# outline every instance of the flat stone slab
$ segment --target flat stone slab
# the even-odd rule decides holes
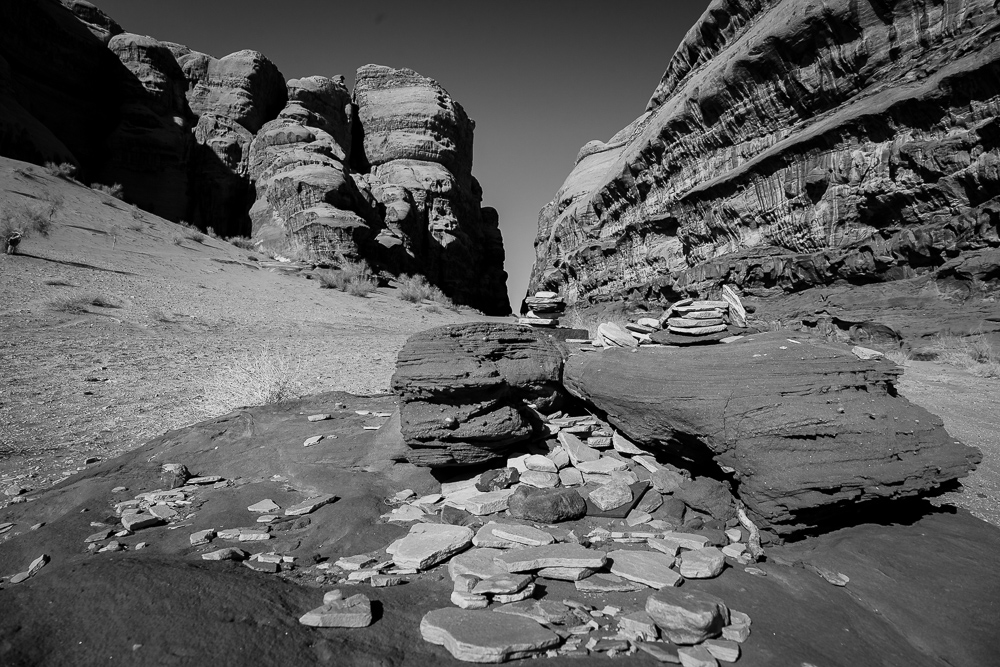
[[[496,549],[508,549],[520,547],[520,543],[497,536],[492,530],[503,525],[493,522],[489,522],[478,530],[473,539],[473,545],[477,547]]]
[[[609,553],[608,557],[612,560],[611,573],[632,581],[654,588],[672,587],[680,585],[684,578],[671,568],[675,559],[659,552],[631,550],[617,550]]]
[[[578,581],[593,575],[596,569],[589,568],[551,567],[539,569],[536,576],[543,578],[566,581]]]
[[[560,485],[560,476],[555,472],[543,472],[532,470],[528,470],[520,475],[520,481],[522,484],[537,488],[554,488]]]
[[[265,499],[247,507],[248,511],[264,514],[273,513],[281,508],[271,499]]]
[[[556,436],[568,455],[571,463],[575,466],[582,462],[597,461],[601,456],[599,451],[586,445],[581,439],[563,429],[560,433]]]
[[[342,600],[333,600],[308,612],[298,619],[304,625],[315,627],[345,627],[349,628],[366,627],[372,623],[372,612],[370,600],[364,594],[357,594]]]
[[[641,455],[649,453],[640,448],[617,431],[614,431],[612,438],[612,445],[615,450],[623,454],[632,455]]]
[[[584,479],[582,473],[574,467],[566,467],[559,471],[560,484],[565,487],[582,486],[584,483]]]
[[[728,609],[722,600],[710,594],[684,587],[679,589],[665,588],[656,591],[647,599],[645,610],[658,626],[665,637],[676,644],[687,645],[697,644],[707,639],[720,636],[729,619]]]
[[[477,583],[471,592],[478,595],[497,594],[510,595],[521,591],[533,581],[531,575],[504,573],[506,574],[498,574],[482,580]]]
[[[474,515],[481,516],[502,512],[508,508],[509,497],[513,494],[513,489],[504,489],[500,490],[476,494],[456,504],[460,504],[462,508]]]
[[[574,466],[584,473],[605,474],[609,474],[614,471],[622,470],[626,470],[630,467],[627,462],[608,457],[603,457],[595,461],[582,461]]]
[[[705,548],[708,544],[709,540],[706,536],[689,533],[671,532],[664,534],[662,541],[673,544],[679,549],[684,549],[693,550]]]
[[[611,482],[599,487],[588,494],[589,500],[601,510],[606,511],[615,509],[627,504],[631,504],[633,500],[632,492],[628,485],[620,482],[615,482]]]
[[[561,638],[532,619],[512,614],[500,614],[488,611],[466,610],[451,608],[429,611],[420,622],[420,632],[425,641],[445,647],[454,658],[469,662],[484,662],[497,663],[525,657],[544,651],[561,643]]]
[[[606,562],[606,553],[586,548],[576,544],[553,544],[544,546],[515,550],[504,553],[497,557],[496,561],[510,572],[522,572],[552,567],[591,568],[601,568]]]
[[[528,546],[542,546],[554,543],[555,539],[552,534],[536,528],[529,526],[517,524],[496,524],[492,529],[493,535],[501,539]]]
[[[308,514],[325,505],[333,502],[337,498],[332,494],[323,494],[305,500],[288,508],[284,512],[286,516],[295,516]]]
[[[578,591],[592,593],[627,592],[632,592],[641,590],[647,587],[643,584],[631,581],[614,574],[602,573],[596,573],[590,577],[576,582],[575,586]]]
[[[426,569],[469,547],[472,542],[473,532],[469,527],[446,524],[417,524],[412,526],[409,534],[397,542],[392,554],[395,565],[402,568]]]
[[[128,515],[121,517],[121,522],[125,530],[134,531],[163,524],[164,520],[157,516],[145,513],[139,513]]]
[[[218,561],[225,560],[232,560],[239,561],[246,560],[250,555],[241,549],[233,547],[228,547],[211,552],[206,553],[201,555],[202,559]]]
[[[683,577],[693,579],[704,579],[716,577],[722,572],[725,566],[725,556],[722,551],[715,547],[707,547],[702,549],[686,551],[680,555],[679,571]]]
[[[649,482],[641,481],[634,484],[629,485],[633,498],[632,502],[624,504],[618,507],[608,510],[602,510],[588,497],[586,501],[587,510],[586,515],[592,517],[624,519],[640,501],[650,485]]]
[[[530,455],[524,460],[524,464],[527,470],[549,473],[556,473],[558,469],[554,461],[546,456],[535,454],[537,455]]]
[[[565,624],[569,618],[569,607],[561,602],[543,599],[544,600],[527,600],[501,605],[493,608],[493,612],[522,616],[543,624]]]

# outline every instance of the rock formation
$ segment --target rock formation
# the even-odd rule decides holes
[[[399,353],[391,388],[399,397],[403,439],[412,450],[405,458],[420,465],[439,466],[475,464],[501,456],[513,445],[534,435],[538,426],[524,401],[532,402],[543,409],[556,409],[565,396],[560,385],[563,355],[557,343],[544,334],[532,329],[510,324],[476,323],[441,327],[413,334]]]
[[[0,154],[37,163],[72,162],[85,182],[121,183],[127,201],[172,220],[183,220],[225,236],[252,235],[268,249],[336,263],[360,259],[391,273],[421,274],[455,301],[494,315],[509,314],[503,247],[496,210],[482,207],[482,190],[471,172],[474,123],[439,84],[410,70],[369,65],[359,69],[353,99],[342,78],[308,77],[288,81],[262,53],[245,49],[219,59],[174,43],[129,33],[85,0],[13,0],[0,6]]]
[[[1000,49],[993,38],[1000,20],[992,1],[960,0],[930,4],[920,1],[715,0],[675,53],[642,115],[607,142],[592,141],[581,149],[574,168],[552,201],[540,212],[535,262],[528,291],[557,290],[574,306],[628,296],[657,301],[712,292],[723,283],[736,284],[749,294],[777,294],[840,281],[857,284],[896,280],[950,264],[979,280],[997,280],[998,220],[1000,137],[996,108],[1000,95]]]
[[[779,534],[810,528],[830,519],[846,506],[873,499],[918,495],[967,474],[982,457],[977,450],[954,441],[938,418],[896,394],[894,384],[902,370],[888,361],[862,361],[841,346],[812,340],[792,342],[783,334],[758,334],[735,344],[678,349],[645,350],[635,354],[620,349],[569,357],[563,372],[566,390],[606,413],[609,422],[635,441],[665,454],[733,470],[738,495],[759,522]]]

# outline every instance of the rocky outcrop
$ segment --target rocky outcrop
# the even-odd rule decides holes
[[[309,77],[287,81],[262,53],[246,49],[218,59],[177,44],[126,32],[116,22],[86,0],[13,0],[0,4],[0,155],[38,163],[74,163],[83,182],[121,183],[126,201],[169,219],[188,222],[225,237],[253,235],[268,250],[335,263],[357,259],[394,274],[421,274],[457,303],[472,306],[490,315],[509,314],[503,244],[496,210],[482,206],[482,190],[471,172],[474,122],[438,83],[409,70],[369,65],[359,69],[353,99],[342,78]]]
[[[434,467],[475,464],[502,456],[511,446],[540,432],[540,423],[525,403],[531,403],[546,411],[555,410],[565,397],[561,387],[563,351],[554,339],[533,329],[510,324],[474,323],[434,328],[411,336],[399,353],[391,387],[400,399],[400,413],[403,438],[411,450],[406,459],[413,463]]]
[[[1000,144],[997,105],[1000,100],[1000,15],[988,0],[959,0],[943,3],[836,0],[820,3],[803,0],[715,0],[675,53],[643,114],[608,142],[589,142],[556,197],[540,212],[535,264],[527,291],[558,290],[573,307],[627,296],[654,301],[712,292],[723,283],[738,285],[747,294],[778,294],[841,281],[857,284],[895,280],[942,267],[956,258],[999,246]],[[979,273],[1000,277],[994,264]]]
[[[836,517],[837,513],[862,501],[920,495],[967,474],[981,458],[979,451],[956,442],[945,430],[940,419],[896,394],[894,385],[902,369],[887,361],[861,361],[842,346],[808,339],[789,341],[786,334],[758,334],[734,344],[678,349],[622,350],[607,350],[600,354],[571,356],[565,364],[563,381],[568,391],[606,413],[608,421],[634,441],[703,469],[732,470],[735,491],[761,526],[781,534],[812,528]]]

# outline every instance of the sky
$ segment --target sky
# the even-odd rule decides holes
[[[505,247],[509,294],[516,313],[525,291],[534,255],[533,246],[539,210],[551,200],[571,170],[578,150],[590,139],[605,141],[640,115],[681,39],[707,7],[709,0],[502,0],[428,0],[348,2],[329,0],[173,0],[92,0],[128,31],[178,43],[217,57],[245,48],[260,51],[275,63],[286,79],[343,74],[352,90],[356,68],[369,63],[409,68],[438,81],[476,122],[473,172],[484,189],[484,205],[498,209]]]

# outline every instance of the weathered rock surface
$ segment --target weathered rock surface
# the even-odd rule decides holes
[[[728,624],[729,614],[727,606],[721,599],[705,592],[692,590],[685,588],[664,588],[655,592],[647,599],[645,610],[660,629],[665,637],[675,643],[685,645],[698,643],[706,639],[720,636],[724,626]]]
[[[572,173],[539,216],[536,259],[527,291],[557,290],[571,308],[627,295],[670,301],[683,292],[715,295],[723,282],[740,286],[746,293],[768,294],[796,291],[841,280],[856,284],[896,280],[945,266],[999,245],[995,205],[1000,188],[996,101],[1000,98],[1000,47],[981,36],[996,31],[1000,18],[989,0],[966,0],[930,5],[920,0],[887,3],[840,0],[818,4],[805,0],[715,0],[674,53],[643,114],[607,142],[592,141],[581,149]],[[994,282],[1000,275],[995,256],[986,272]]]
[[[544,334],[529,328],[497,323],[475,323],[434,328],[411,336],[399,353],[391,386],[401,399],[400,413],[403,437],[411,449],[407,460],[420,465],[439,466],[475,464],[500,456],[512,445],[528,438],[541,428],[524,401],[554,407],[564,398],[560,385],[562,354],[558,345]]]
[[[683,350],[655,349],[633,353],[609,350],[599,355],[578,355],[569,359],[563,372],[566,389],[607,413],[609,421],[638,443],[679,448],[697,459],[713,458],[717,464],[735,469],[739,497],[762,524],[781,534],[815,525],[865,500],[919,495],[967,474],[980,459],[979,451],[956,442],[943,428],[941,420],[894,393],[900,369],[886,361],[862,361],[840,345],[806,339],[791,344],[782,334],[758,334],[731,345]]]
[[[541,489],[526,487],[518,487],[510,498],[508,504],[508,508],[512,516],[516,518],[545,523],[555,523],[577,519],[585,515],[587,511],[587,505],[584,499],[576,490],[569,488]]]

